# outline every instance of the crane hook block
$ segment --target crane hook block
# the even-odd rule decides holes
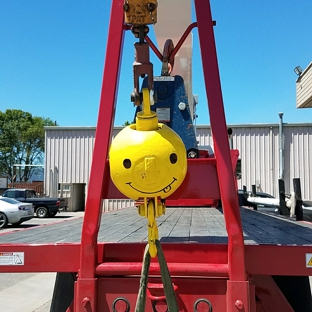
[[[164,124],[158,123],[158,119],[156,113],[150,110],[150,94],[147,88],[143,88],[143,110],[137,114],[136,124],[131,124],[120,131],[114,138],[110,147],[109,158],[111,178],[113,182],[119,191],[129,198],[136,200],[144,198],[153,198],[157,197],[163,199],[169,196],[180,186],[184,179],[187,171],[187,162],[185,145],[177,133]]]
[[[158,5],[157,0],[125,0],[123,7],[123,9],[125,13],[125,23],[133,25],[141,25],[156,24],[157,20],[157,7]]]
[[[148,219],[148,237],[150,256],[155,257],[157,252],[156,243],[158,239],[158,230],[156,218],[164,214],[165,210],[164,199],[172,194],[181,184],[186,176],[187,166],[186,150],[183,142],[179,136],[170,128],[162,123],[158,123],[158,118],[156,113],[150,109],[150,92],[148,88],[142,88],[143,103],[142,111],[137,113],[136,120],[136,124],[132,124],[126,127],[117,134],[110,147],[109,157],[110,171],[111,178],[118,190],[126,196],[134,200],[138,201],[143,199],[143,203],[138,206],[138,213]]]

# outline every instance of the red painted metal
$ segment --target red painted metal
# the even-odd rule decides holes
[[[190,24],[185,31],[171,53],[168,62],[172,62],[175,56],[179,50],[190,33],[193,28],[197,27],[197,23],[195,22],[191,24]]]
[[[185,178],[181,185],[172,195],[168,197],[168,200],[173,199],[201,199],[205,198],[214,199],[220,199],[220,194],[217,182],[218,182],[218,179],[216,167],[216,158],[198,158],[196,159],[188,159],[188,170]]]
[[[37,244],[7,244],[1,245],[0,251],[1,253],[18,252],[24,252],[24,265],[13,265],[15,266],[0,265],[0,272],[71,272],[78,272],[79,268],[80,244],[71,244],[68,243],[64,244],[45,244],[41,245]]]
[[[226,311],[226,301],[223,299],[226,292],[226,279],[197,279],[184,277],[182,278],[172,278],[172,283],[177,286],[176,295],[180,312],[187,312],[194,311],[194,305],[197,300],[205,298],[210,301],[214,309],[213,311]],[[99,309],[98,312],[111,311],[112,304],[117,297],[122,297],[128,300],[131,304],[130,311],[134,311],[134,307],[137,296],[139,284],[139,277],[131,277],[127,278],[111,277],[113,278],[99,279],[99,286],[103,295],[98,297],[98,305]],[[146,312],[152,312],[153,299],[147,298],[146,303]],[[160,278],[149,277],[149,283],[161,283]],[[198,310],[201,311],[208,311],[206,310]]]
[[[145,38],[146,42],[148,42],[150,46],[150,47],[161,62],[163,61],[163,55],[161,53],[150,38],[147,35]]]
[[[124,13],[122,9],[123,0],[114,0],[112,3],[105,62],[97,126],[93,154],[86,204],[85,214],[82,231],[81,246],[79,278],[75,288],[75,311],[87,311],[81,304],[82,300],[87,296],[90,300],[88,306],[90,306],[90,311],[97,311],[97,296],[96,287],[97,283],[94,274],[97,256],[97,235],[99,230],[101,215],[102,200],[103,196],[106,192],[109,176],[109,169],[105,160],[108,159],[108,153],[110,144],[115,113],[115,106],[121,61],[124,32]]]
[[[200,263],[192,262],[191,265],[188,263],[168,263],[168,267],[171,275],[174,276],[186,276],[209,277],[228,277],[228,265],[219,263],[212,264],[206,263]],[[138,262],[127,262],[123,263],[119,262],[109,262],[100,264],[96,269],[96,274],[99,276],[112,276],[116,275],[120,276],[127,275],[139,275],[141,271],[142,267],[142,261]],[[151,263],[149,273],[151,275],[159,274],[160,271],[158,263]]]
[[[263,245],[245,245],[245,255],[246,271],[251,275],[278,275],[311,276],[311,268],[305,266],[305,258],[306,254],[311,253],[311,246],[297,246],[293,245],[289,246]],[[45,244],[41,245],[11,244],[1,245],[1,252],[25,252],[25,265],[19,266],[0,266],[0,272],[78,272],[80,267],[80,243],[67,244]],[[191,273],[198,276],[203,273],[210,276],[205,268],[214,268],[216,264],[222,264],[224,272],[227,261],[227,254],[228,246],[225,244],[206,244],[190,243],[186,244],[168,243],[164,243],[162,247],[169,267],[173,267],[178,272],[183,265]],[[105,266],[115,266],[116,270],[124,269],[122,273],[126,274],[125,263],[128,263],[128,270],[129,274],[140,274],[145,243],[98,243],[98,256],[97,263],[94,274],[104,274]],[[157,260],[153,259],[151,265],[151,270],[159,272],[156,265]],[[289,255],[296,255],[294,258]],[[37,260],[42,258],[42,262]]]
[[[227,293],[226,297],[227,301],[226,300],[227,306],[226,311],[251,311],[250,301],[250,286],[249,281],[236,281],[228,280],[227,283]]]
[[[236,188],[230,154],[228,136],[225,117],[218,66],[216,50],[213,29],[213,23],[209,1],[194,0],[198,27],[198,31],[203,67],[209,111],[211,128],[214,139],[214,150],[217,161],[216,165],[224,216],[229,239],[229,255],[230,279],[237,281],[245,281],[246,277],[243,235]]]
[[[187,37],[190,33],[193,28],[197,27],[197,23],[195,22],[190,25],[187,28],[174,48],[170,55],[168,62],[172,62],[175,56],[183,44]],[[163,56],[157,48],[151,39],[147,36],[145,38],[146,42],[148,42],[150,46],[150,47],[161,62],[163,61]]]
[[[165,293],[164,290],[164,285],[161,283],[148,283],[147,288],[147,297],[151,299],[153,301],[165,301],[166,299]],[[173,288],[175,292],[178,288],[178,286],[174,284],[173,283]]]
[[[203,199],[209,202],[214,199],[220,199],[220,194],[217,182],[218,180],[216,169],[216,162],[215,158],[199,158],[197,159],[188,159],[188,169],[186,177],[181,185],[172,195],[168,197],[168,200],[199,199]],[[104,198],[118,199],[119,198],[125,198],[125,196],[119,192],[115,186],[109,178],[108,184],[107,191]],[[201,181],[201,183],[197,182]]]
[[[194,0],[207,96],[209,105],[210,122],[214,140],[215,158],[205,157],[188,161],[188,171],[187,176],[180,189],[171,196],[168,200],[217,200],[221,198],[228,237],[228,244],[172,243],[161,244],[163,249],[176,291],[180,311],[194,311],[194,305],[201,300],[200,305],[205,311],[209,311],[209,304],[213,306],[214,311],[237,312],[282,311],[292,311],[284,297],[273,282],[270,275],[296,275],[309,276],[311,270],[304,265],[305,254],[311,253],[311,246],[294,246],[244,245],[241,219],[238,205],[237,188],[234,172],[238,155],[237,151],[230,151],[225,118],[209,0]],[[118,243],[98,243],[98,234],[101,218],[102,198],[123,198],[112,184],[109,173],[108,152],[111,139],[124,33],[128,28],[124,23],[123,0],[112,0],[111,14],[100,104],[86,208],[82,231],[81,244],[1,245],[1,252],[25,252],[25,266],[0,266],[0,272],[76,272],[78,276],[75,286],[74,301],[66,312],[93,312],[112,311],[114,304],[130,303],[132,312],[137,296],[145,243],[126,244]],[[151,263],[149,283],[161,284],[158,262],[154,258]],[[155,300],[150,296],[146,311],[151,311]]]
[[[302,246],[300,245],[246,245],[245,249],[246,251],[246,266],[247,270],[250,274],[269,275],[288,275],[311,276],[311,268],[307,267],[305,262],[306,254],[311,253],[311,245]]]
[[[220,197],[221,199],[218,183],[218,178],[216,166],[216,159],[212,157],[204,158],[188,159],[188,170],[185,179],[179,188],[170,196],[166,200],[166,206],[216,206],[219,202]],[[126,198],[115,186],[109,178],[107,191],[104,195],[104,198],[113,199],[121,199]],[[237,150],[231,150],[231,160],[233,171],[232,176],[234,172],[239,154]],[[237,186],[235,183],[235,188],[237,191]],[[107,160],[107,167],[109,164]]]
[[[165,201],[167,207],[218,207],[220,203],[219,200],[215,199],[205,198],[191,199],[187,199],[180,198],[176,199],[166,199],[166,203]]]
[[[257,308],[257,311],[274,311],[293,312],[292,308],[274,281],[271,276],[252,276],[252,281],[256,287],[256,292],[258,300],[258,304],[260,305],[262,310],[259,308]]]

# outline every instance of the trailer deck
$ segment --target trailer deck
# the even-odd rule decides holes
[[[168,243],[188,242],[193,243],[228,243],[228,238],[221,209],[215,208],[196,207],[178,208],[172,207],[166,209],[166,214],[157,219],[160,241]],[[297,245],[310,245],[312,249],[312,223],[306,222],[298,222],[289,218],[256,211],[241,206],[240,210],[243,223],[244,239],[245,244]],[[124,243],[147,242],[146,220],[138,215],[135,207],[129,208],[107,212],[102,215],[100,231],[98,237],[98,242],[120,242]],[[81,239],[81,232],[83,217],[73,218],[73,219],[47,225],[35,227],[20,231],[12,232],[9,234],[0,235],[0,244],[35,244],[58,243],[78,243]]]
[[[180,242],[215,244],[228,244],[228,239],[222,209],[218,208],[196,207],[179,208],[171,207],[166,209],[166,214],[157,218],[160,242],[165,243],[182,243]],[[312,222],[300,222],[281,216],[252,210],[241,206],[240,211],[243,225],[244,241],[245,245],[294,246],[304,246],[312,251]],[[72,219],[43,226],[33,227],[28,229],[0,235],[0,242],[1,246],[8,244],[53,244],[80,243],[83,217],[78,217]],[[98,243],[130,243],[147,242],[146,219],[139,216],[135,207],[131,207],[102,214],[100,230],[98,237]]]
[[[213,294],[216,286],[219,292],[224,293],[226,281],[228,277],[228,238],[222,210],[218,208],[199,207],[193,208],[172,208],[167,208],[166,214],[158,218],[159,236],[173,282],[179,286],[179,295],[184,301],[190,294],[194,300],[207,295],[199,290],[203,287]],[[245,207],[240,207],[245,247],[245,266],[249,276],[256,285],[257,295],[263,306],[269,301],[268,312],[282,306],[289,309],[289,304],[267,298],[267,294],[258,290],[264,287],[272,292],[276,291],[272,276],[282,275],[287,278],[287,285],[296,283],[298,278],[312,275],[311,259],[312,255],[312,223],[295,221],[288,218],[255,211]],[[142,259],[147,240],[146,219],[137,214],[136,208],[132,207],[102,214],[100,230],[98,236],[98,264],[95,268],[95,274],[106,293],[106,299],[100,296],[99,301],[104,311],[109,311],[109,306],[116,300],[116,294],[131,301],[136,301],[142,265]],[[23,263],[19,265],[5,265],[0,261],[0,272],[63,272],[67,277],[79,271],[80,265],[81,241],[83,217],[76,217],[68,220],[0,235],[0,254],[3,256],[16,253],[23,254]],[[149,272],[153,283],[159,283],[159,264],[152,258]],[[307,279],[301,279],[295,288],[300,289],[304,283],[306,289],[304,295],[308,300],[302,305],[306,306],[311,293]],[[225,304],[217,300],[218,294],[210,296],[215,304]],[[202,281],[197,285],[196,276]],[[58,306],[50,311],[58,311]],[[58,286],[62,292],[63,288]]]

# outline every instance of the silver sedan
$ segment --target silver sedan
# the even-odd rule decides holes
[[[11,198],[0,197],[0,228],[4,228],[5,227],[10,223],[13,225],[19,225],[23,222],[32,219],[34,216],[34,209],[32,204],[30,203],[23,203]]]

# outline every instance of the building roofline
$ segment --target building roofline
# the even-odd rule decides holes
[[[252,128],[257,127],[279,127],[279,123],[256,123],[252,124],[227,124],[227,127],[237,128],[240,127],[248,127]],[[312,123],[308,123],[307,122],[303,123],[283,123],[283,127],[303,126],[307,126],[312,127]],[[210,125],[196,125],[196,128],[210,128]]]
[[[96,130],[96,126],[46,126],[43,128],[47,131],[70,130]],[[253,124],[228,124],[227,127],[237,128],[240,127],[254,128],[257,127],[279,127],[279,123],[255,123]],[[304,126],[312,127],[312,123],[308,123],[307,122],[303,123],[283,123],[283,127]],[[211,126],[207,124],[208,125],[196,125],[195,127],[196,129],[200,129],[211,128]],[[120,130],[125,127],[123,126],[114,126],[114,129],[116,129]]]
[[[45,126],[44,129],[47,130],[94,130],[97,128],[94,126]]]
[[[312,66],[312,62],[309,63],[309,64],[303,71],[299,76],[296,81],[296,83],[300,83],[301,80],[304,75],[307,74]]]

